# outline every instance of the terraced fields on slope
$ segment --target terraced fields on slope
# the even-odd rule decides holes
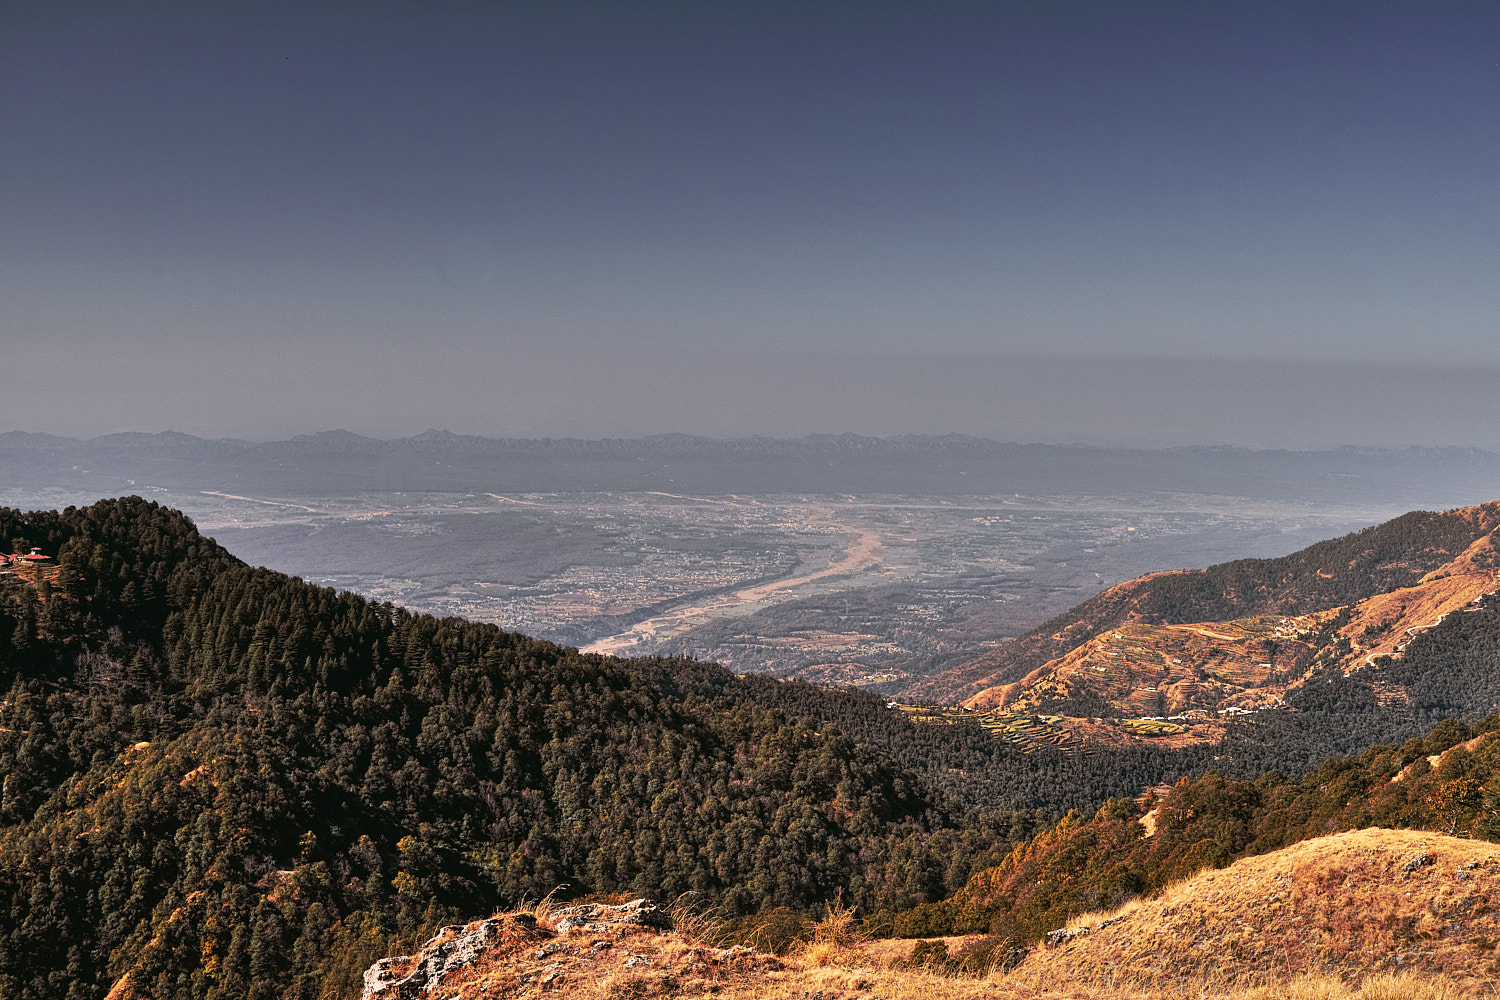
[[[1286,697],[1321,673],[1368,671],[1383,703],[1394,705],[1408,700],[1401,686],[1382,682],[1381,668],[1402,657],[1411,640],[1451,616],[1475,610],[1482,598],[1500,588],[1499,560],[1492,537],[1485,535],[1411,584],[1365,597],[1355,603],[1292,615],[1264,614],[1222,621],[1162,622],[1130,617],[1090,637],[1014,681],[985,688],[964,701],[961,711],[927,713],[953,722],[970,717],[1001,737],[1031,749],[1049,745],[1069,750],[1150,740],[1177,746],[1218,741],[1228,720],[1261,712],[1291,710]]]
[[[1101,748],[1151,740],[1156,746],[1173,747],[1215,741],[1224,734],[1222,722],[1203,713],[1175,719],[1147,718],[1100,719],[1044,714],[1029,715],[1001,710],[990,711],[945,707],[896,705],[916,722],[940,725],[977,724],[999,740],[1013,744],[1028,753],[1049,749],[1071,754],[1091,755]]]
[[[1489,534],[1500,526],[1500,504],[1492,503],[1439,513],[1415,512],[1363,531],[1322,542],[1286,556],[1270,559],[1244,559],[1196,570],[1153,573],[1117,585],[982,656],[906,689],[903,698],[985,706],[997,704],[1005,686],[1043,677],[1034,673],[1059,663],[1092,640],[1132,625],[1203,625],[1256,618],[1275,618],[1260,624],[1274,628],[1282,618],[1295,619],[1349,607],[1366,616],[1342,655],[1371,644],[1388,621],[1390,630],[1429,627],[1438,615],[1461,608],[1480,594],[1499,586]],[[1404,595],[1391,603],[1375,601],[1362,610],[1355,606],[1398,591]],[[1281,663],[1280,655],[1262,655],[1248,663]],[[1406,590],[1428,584],[1417,601]],[[1097,705],[1071,714],[1098,715]],[[1379,648],[1364,650],[1363,657],[1384,655]],[[1243,650],[1249,657],[1269,650]]]

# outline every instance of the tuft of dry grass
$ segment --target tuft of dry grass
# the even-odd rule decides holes
[[[524,898],[510,914],[522,914],[532,916],[540,926],[551,929],[555,919],[554,914],[566,904],[556,898],[558,893],[566,891],[570,886],[560,884],[541,899],[534,903]],[[497,912],[496,916],[503,915]]]
[[[674,929],[687,938],[697,941],[712,940],[717,927],[723,922],[724,915],[720,906],[706,907],[699,902],[700,893],[689,891],[678,896],[668,907],[673,923]]]
[[[859,929],[853,906],[844,905],[841,889],[835,900],[826,904],[825,915],[812,927],[810,935],[799,952],[803,960],[815,967],[847,966],[863,957],[856,947],[866,939]]]

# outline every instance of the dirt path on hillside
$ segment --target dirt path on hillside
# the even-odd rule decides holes
[[[1181,629],[1201,636],[1217,640],[1237,643],[1245,641],[1246,636],[1242,635],[1238,636],[1231,636],[1209,630],[1209,629],[1198,626],[1186,626]]]
[[[1404,651],[1410,639],[1405,642],[1398,643],[1392,651],[1388,653],[1373,652],[1367,655],[1362,662],[1365,667],[1373,666],[1373,660],[1380,656],[1390,656],[1394,658],[1400,657]],[[1453,611],[1440,614],[1431,624],[1414,626],[1406,629],[1405,634],[1410,637],[1432,629],[1441,624]]]

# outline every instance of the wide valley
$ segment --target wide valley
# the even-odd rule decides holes
[[[240,558],[318,583],[441,615],[460,615],[590,651],[623,655],[684,654],[715,660],[734,669],[898,692],[909,681],[988,649],[1124,578],[1162,569],[1200,566],[1235,558],[1278,554],[1400,514],[1400,507],[1319,504],[1182,493],[1098,495],[731,494],[702,496],[662,492],[365,492],[333,496],[246,495],[230,489],[186,490],[138,484],[136,492],[187,514]],[[55,508],[98,498],[56,490],[0,493],[7,506]]]

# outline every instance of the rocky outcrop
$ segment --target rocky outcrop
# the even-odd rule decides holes
[[[453,971],[471,966],[489,949],[501,945],[550,938],[552,933],[539,926],[535,918],[525,913],[477,921],[461,927],[455,926],[446,927],[426,943],[416,955],[381,959],[365,972],[362,1000],[415,1000],[438,987],[444,976]]]
[[[628,927],[660,931],[672,930],[672,916],[651,900],[639,899],[618,905],[582,904],[553,911],[547,918],[553,929],[542,926],[532,914],[513,914],[444,928],[413,955],[382,959],[365,971],[362,1000],[418,1000],[438,989],[446,975],[471,967],[492,949],[537,945],[535,957],[541,961],[560,952],[576,950],[553,939],[573,934],[601,934]],[[557,963],[542,970],[541,984],[549,985],[561,976],[562,966]],[[613,946],[609,941],[595,942],[591,953],[596,957]]]
[[[1067,927],[1056,929],[1047,933],[1045,939],[1046,946],[1050,948],[1060,946],[1072,940],[1109,927],[1125,920],[1131,915],[1127,912],[1105,919],[1093,924],[1084,924],[1073,927]]]
[[[576,930],[594,933],[601,933],[614,926],[635,926],[659,930],[671,930],[673,926],[672,916],[650,900],[638,899],[624,904],[616,905],[586,904],[564,908],[553,914],[557,933],[566,934]]]

